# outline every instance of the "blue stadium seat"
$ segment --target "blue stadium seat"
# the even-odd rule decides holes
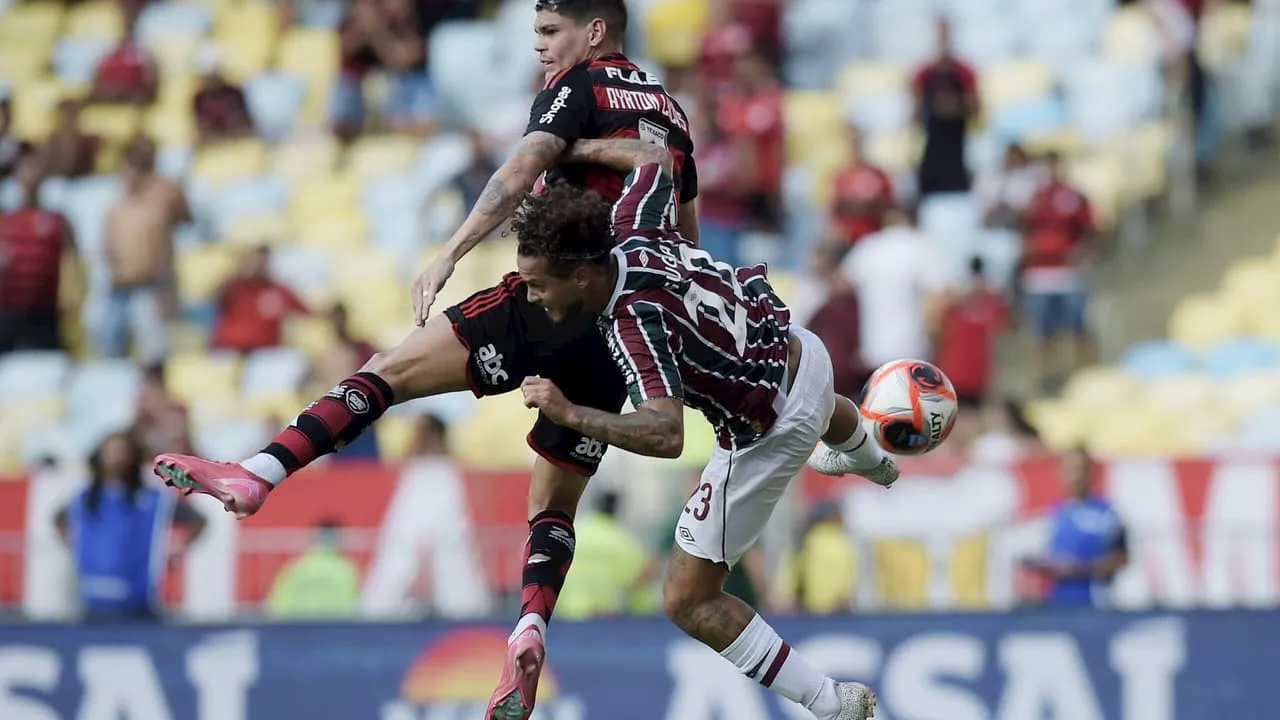
[[[86,83],[91,80],[100,60],[112,50],[114,44],[111,40],[78,38],[63,38],[55,45],[51,60],[54,71],[60,80],[71,83]]]
[[[213,460],[231,462],[248,457],[260,449],[269,438],[266,424],[247,419],[225,422],[212,427],[197,428],[194,440],[195,449],[200,456]],[[287,421],[291,418],[280,418],[281,421]]]
[[[19,401],[60,395],[71,367],[70,359],[63,353],[54,351],[19,351],[0,356],[0,403]]]
[[[288,73],[262,73],[248,80],[244,89],[248,106],[259,135],[268,139],[278,139],[287,135],[294,129],[308,92],[304,78]]]
[[[986,16],[976,15],[956,22],[953,32],[954,43],[957,55],[979,69],[993,63],[1008,59],[1018,54],[1020,42],[1019,27],[1011,16],[1000,14],[994,14]],[[929,32],[927,28],[921,32]]]
[[[1074,66],[1064,77],[1068,115],[1086,136],[1101,139],[1109,138],[1142,119],[1153,117],[1158,110],[1160,101],[1160,82],[1156,66],[1132,62],[1119,62],[1102,59],[1089,59]]]
[[[293,348],[268,348],[255,351],[247,357],[242,368],[241,385],[241,395],[246,398],[295,393],[299,389],[307,375],[309,368],[309,362],[305,355]]]
[[[875,53],[878,58],[893,61],[913,69],[930,59],[936,54],[936,35],[935,31],[936,11],[927,0],[896,0],[878,3],[873,8]]]
[[[947,261],[957,270],[963,266],[973,251],[975,236],[981,225],[980,211],[972,197],[967,194],[958,193],[931,196],[921,204],[919,212],[919,226],[947,255]]]
[[[442,98],[446,111],[456,118],[465,118],[477,103],[483,104],[485,98],[492,102],[492,97],[487,97],[488,84],[486,80],[492,73],[492,66],[497,50],[498,35],[493,23],[485,21],[448,21],[437,26],[428,43],[428,71],[433,85]]]
[[[1207,370],[1217,377],[1225,378],[1280,367],[1280,347],[1273,343],[1250,339],[1240,339],[1219,344],[1211,348],[1206,355],[1204,363]]]
[[[142,383],[141,374],[133,364],[126,360],[94,360],[84,362],[72,372],[67,393],[67,406],[70,410],[73,422],[82,428],[86,433],[104,435],[114,430],[131,425],[134,419],[137,399]]]
[[[1185,374],[1195,370],[1198,364],[1197,357],[1185,346],[1166,340],[1154,340],[1138,343],[1132,346],[1123,354],[1119,362],[1120,367],[1134,376],[1146,379]]]
[[[202,4],[190,3],[163,2],[146,4],[139,17],[136,32],[141,43],[148,44],[159,39],[176,35],[198,37],[202,37],[208,34],[212,26],[213,20],[210,8]]]
[[[867,133],[890,132],[896,131],[910,124],[914,100],[908,93],[896,93],[850,103],[846,108],[845,115],[848,120]]]
[[[473,161],[474,151],[470,143],[464,135],[450,133],[437,136],[427,141],[418,152],[413,171],[415,183],[424,196],[429,196],[445,186],[450,181],[469,167]]]
[[[224,233],[235,220],[243,216],[284,210],[288,202],[289,188],[283,179],[269,176],[260,176],[233,184],[218,194],[212,205],[212,214],[217,232]]]
[[[1047,134],[1061,129],[1067,122],[1066,111],[1061,102],[1055,98],[1047,98],[1042,100],[1020,103],[999,109],[994,120],[994,130],[1002,140],[1010,143],[1015,142],[1021,143],[1028,139]]]

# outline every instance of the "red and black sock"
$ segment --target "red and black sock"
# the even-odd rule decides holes
[[[560,511],[549,510],[538,513],[530,522],[530,532],[525,548],[524,558],[521,617],[536,614],[549,624],[557,600],[572,562],[575,545],[575,536],[572,519],[568,514]]]
[[[328,393],[310,404],[291,425],[282,430],[262,452],[277,459],[289,475],[320,457],[339,450],[355,439],[382,415],[394,403],[393,392],[386,382],[372,373],[361,372],[344,380]]]

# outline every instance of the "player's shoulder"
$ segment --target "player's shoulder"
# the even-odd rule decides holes
[[[563,70],[549,77],[544,84],[543,91],[556,90],[566,87],[578,87],[591,84],[591,78],[590,61],[584,61]]]

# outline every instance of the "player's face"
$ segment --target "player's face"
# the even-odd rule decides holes
[[[539,10],[535,22],[536,39],[534,48],[547,78],[587,59],[590,55],[592,38],[592,23],[580,26],[570,18],[550,10]]]
[[[517,255],[517,269],[527,285],[528,298],[530,302],[544,309],[554,322],[559,322],[583,310],[584,285],[574,272],[567,277],[560,277],[554,274],[545,259]]]

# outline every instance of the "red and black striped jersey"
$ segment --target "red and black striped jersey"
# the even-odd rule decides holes
[[[26,208],[8,213],[0,213],[0,309],[16,312],[27,311],[53,311],[57,309],[62,256],[69,227],[68,221],[60,214],[36,208]]]
[[[752,443],[773,426],[785,401],[781,391],[788,360],[790,312],[768,282],[764,265],[738,269],[715,261],[707,252],[695,248],[664,227],[664,208],[674,202],[673,182],[655,164],[633,171],[615,208],[613,220],[619,243],[612,252],[619,273],[612,297],[599,322],[612,354],[624,374],[633,405],[664,397],[674,397],[703,412],[716,431],[719,444],[730,451]]]
[[[629,138],[645,140],[666,148],[674,158],[675,191],[680,203],[689,202],[697,196],[697,177],[688,117],[655,77],[643,71],[621,54],[612,54],[578,64],[552,77],[534,100],[526,134],[537,131],[550,133],[571,143],[579,139]],[[546,172],[547,183],[563,181],[598,192],[609,201],[616,201],[621,193],[626,173],[595,165],[576,164],[555,166]]]

